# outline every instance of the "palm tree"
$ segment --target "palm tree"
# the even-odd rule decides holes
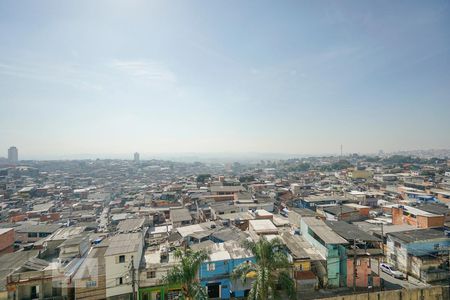
[[[293,281],[289,275],[287,269],[290,265],[286,254],[283,250],[284,246],[279,239],[275,239],[268,241],[265,237],[261,237],[258,242],[248,241],[244,242],[244,247],[250,250],[255,255],[256,263],[249,262],[240,264],[233,270],[232,277],[234,280],[239,279],[245,283],[248,279],[253,279],[247,300],[285,299],[287,294],[288,299],[296,299],[296,293]],[[284,291],[285,295],[280,295],[279,287]]]
[[[204,300],[208,299],[206,289],[202,287],[197,277],[198,272],[202,262],[209,259],[209,255],[203,251],[193,251],[189,249],[185,250],[177,249],[174,254],[175,258],[180,259],[180,264],[176,266],[168,272],[167,276],[164,279],[165,284],[170,285],[181,285],[181,289],[182,299],[188,300],[193,299]]]

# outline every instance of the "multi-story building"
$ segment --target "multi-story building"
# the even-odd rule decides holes
[[[450,247],[450,238],[447,230],[440,228],[429,228],[425,229],[418,229],[414,230],[390,233],[387,236],[386,259],[401,271],[417,278],[425,282],[429,282],[446,279],[448,271],[446,264],[448,260],[448,255]]]
[[[11,146],[8,150],[8,160],[9,162],[14,164],[18,162],[18,151],[17,147],[13,146]]]
[[[109,245],[104,255],[105,263],[106,298],[115,300],[122,299],[129,299],[132,294],[132,287],[138,275],[137,270],[141,261],[142,256],[144,239],[141,232],[136,233],[120,234],[113,236],[109,239]]]
[[[210,245],[207,249],[210,254],[209,260],[202,263],[199,273],[199,277],[202,285],[206,287],[209,299],[228,299],[236,297],[244,297],[250,289],[250,280],[245,284],[239,280],[231,280],[231,275],[235,267],[243,263],[251,262],[255,262],[255,259],[252,253],[247,249],[241,247],[238,241],[228,241],[224,243],[217,243]]]
[[[301,226],[300,230],[303,238],[311,244],[316,249],[326,262],[326,270],[327,276],[325,285],[329,287],[335,287],[346,286],[347,274],[347,256],[345,246],[349,242],[337,234],[321,220],[310,217],[301,218]]]

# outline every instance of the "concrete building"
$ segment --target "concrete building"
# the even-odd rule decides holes
[[[211,253],[209,260],[203,263],[200,268],[199,277],[201,284],[207,288],[208,298],[211,299],[228,299],[238,297],[243,297],[250,288],[250,280],[245,284],[238,280],[231,280],[231,275],[235,267],[243,263],[250,262],[255,262],[253,255],[249,250],[241,247],[239,242],[235,241],[229,241],[224,243],[218,243],[210,244],[206,250]]]
[[[447,231],[442,228],[429,228],[427,229],[420,229],[391,233],[387,234],[386,256],[387,260],[394,265],[401,271],[415,277],[420,280],[427,282],[431,282],[446,279],[448,271],[445,265],[448,259],[448,253],[450,246],[450,238]]]
[[[443,227],[445,222],[444,209],[442,214],[431,213],[422,209],[410,206],[402,205],[397,205],[392,207],[392,223],[395,225],[404,224],[408,224],[420,228]]]
[[[323,285],[330,287],[335,287],[346,286],[347,274],[347,256],[345,246],[349,242],[337,234],[321,220],[309,217],[301,218],[301,231],[302,237],[312,245],[325,260],[327,277]]]
[[[104,255],[105,257],[105,265],[106,295],[107,299],[112,299],[116,300],[121,299],[128,300],[132,294],[132,289],[133,277],[137,277],[138,275],[136,270],[139,266],[142,256],[144,239],[142,233],[138,232],[138,233],[119,234],[109,238],[109,245]],[[134,266],[134,276],[132,271]]]
[[[13,246],[15,239],[14,229],[12,228],[1,228],[0,231],[0,255],[7,253],[10,253],[14,251]]]
[[[43,224],[41,225],[24,225],[19,227],[14,231],[16,232],[15,236],[15,240],[21,243],[32,243],[49,236],[59,229],[62,226],[57,224],[51,224],[47,225]]]
[[[8,160],[9,162],[14,164],[18,162],[18,151],[17,147],[13,146],[11,146],[8,150]]]
[[[167,299],[171,299],[179,295],[180,290],[180,286],[167,286],[162,279],[168,274],[166,273],[180,262],[174,256],[174,252],[169,250],[166,246],[160,246],[159,248],[146,251],[144,255],[145,268],[139,271],[139,299],[152,300]]]
[[[353,273],[354,267],[356,272],[355,283],[355,287],[380,286],[380,278],[376,271],[379,267],[376,265],[372,265],[372,259],[377,259],[378,265],[382,254],[382,240],[362,230],[358,226],[342,221],[325,221],[326,224],[336,233],[348,241],[350,243],[346,245],[347,255],[347,286],[349,287],[353,286]],[[356,249],[352,247],[356,245]]]
[[[140,161],[140,154],[137,152],[135,152],[134,155],[134,161],[135,163],[139,163]]]
[[[101,243],[92,248],[87,256],[74,276],[73,281],[75,292],[75,299],[97,300],[106,299],[106,287],[105,264],[104,255],[107,249],[108,245],[107,243]]]

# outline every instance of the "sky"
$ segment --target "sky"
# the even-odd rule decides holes
[[[143,154],[164,153],[280,153],[305,154],[339,153],[341,143],[345,152],[368,153],[386,151],[450,148],[450,1],[132,1],[5,1],[0,1],[0,156],[5,156],[10,145],[18,146],[20,159],[59,157],[63,155],[131,155],[136,151]]]

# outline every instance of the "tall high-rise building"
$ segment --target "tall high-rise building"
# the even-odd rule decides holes
[[[18,161],[18,150],[15,146],[11,146],[8,150],[8,161],[11,163],[17,163]]]
[[[140,159],[140,156],[138,152],[135,152],[134,155],[134,162],[139,163]]]

